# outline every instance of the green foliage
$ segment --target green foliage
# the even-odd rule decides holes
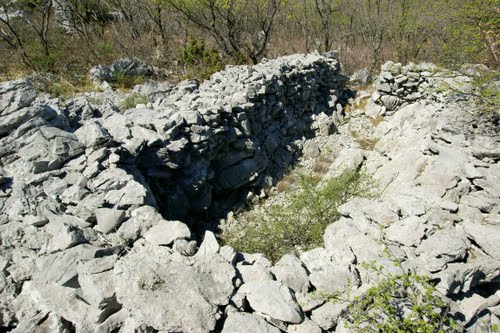
[[[493,114],[499,112],[500,100],[500,72],[494,71],[479,71],[479,75],[473,76],[473,87],[475,91],[475,95],[477,100],[477,105],[480,112]]]
[[[492,65],[497,64],[500,60],[499,48],[500,42],[500,16],[498,13],[498,0],[441,0],[435,1],[434,14],[439,20],[441,32],[444,36],[443,41],[443,61],[447,66],[465,63],[487,63]]]
[[[199,39],[191,37],[188,44],[183,50],[182,59],[184,64],[189,67],[189,71],[193,73],[199,79],[207,79],[215,72],[222,70],[223,64],[220,54],[213,48],[207,48],[204,39]]]
[[[441,298],[427,277],[416,275],[410,272],[396,275],[384,272],[383,266],[377,266],[374,261],[368,264],[364,263],[364,267],[377,273],[381,280],[378,284],[372,287],[363,295],[354,299],[347,312],[348,328],[360,333],[378,332],[391,333],[433,333],[458,332],[456,324],[450,317],[450,308]]]
[[[121,88],[128,89],[132,88],[136,85],[141,84],[145,82],[145,78],[143,76],[139,76],[129,75],[125,73],[121,72],[117,72],[115,73],[114,74],[114,80],[113,84],[118,87]]]
[[[129,94],[123,101],[122,101],[120,105],[122,109],[126,110],[129,109],[136,107],[137,104],[145,104],[149,102],[149,101],[148,97],[136,92]]]
[[[222,236],[223,241],[241,252],[257,252],[265,254],[273,263],[278,260],[285,254],[308,250],[322,245],[324,232],[327,226],[337,220],[340,216],[336,208],[354,197],[369,197],[373,195],[373,182],[369,176],[360,171],[347,170],[340,175],[325,182],[320,182],[319,178],[303,176],[298,182],[298,189],[289,194],[285,205],[273,205],[263,211],[251,210],[237,217],[238,223],[224,232]]]

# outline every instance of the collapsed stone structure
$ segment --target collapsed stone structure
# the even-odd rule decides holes
[[[395,107],[372,133],[378,140],[373,150],[362,148],[350,135],[347,125],[339,126],[342,104],[348,96],[337,59],[317,55],[295,55],[265,62],[254,67],[231,67],[201,85],[189,80],[175,87],[162,85],[137,87],[152,97],[152,103],[121,111],[105,97],[100,104],[83,95],[65,102],[36,94],[28,81],[22,80],[0,84],[0,326],[16,332],[246,332],[346,332],[343,318],[349,304],[333,303],[318,295],[339,292],[361,295],[377,278],[362,268],[361,263],[374,260],[391,272],[400,272],[391,260],[400,259],[402,267],[432,277],[452,304],[463,328],[473,333],[498,322],[498,277],[499,269],[498,182],[500,153],[497,137],[489,131],[470,127],[471,117],[452,95],[429,104],[429,93],[415,103]],[[173,219],[227,210],[249,191],[272,185],[300,152],[301,140],[317,134],[326,145],[340,149],[331,171],[336,173],[342,166],[364,166],[385,189],[376,199],[355,199],[338,209],[344,217],[326,229],[324,247],[303,253],[298,257],[289,254],[273,265],[260,254],[237,253],[230,246],[220,246],[212,232],[206,230],[200,243],[186,223]],[[349,126],[354,126],[364,115],[365,110],[353,112]],[[367,107],[366,113],[385,114],[377,104]],[[387,247],[396,258],[383,255]],[[336,128],[341,134],[331,135]]]

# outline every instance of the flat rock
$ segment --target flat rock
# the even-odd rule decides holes
[[[400,244],[406,246],[417,246],[423,238],[427,229],[427,227],[423,218],[415,216],[412,216],[407,218],[400,220],[392,224],[384,230],[384,232],[386,239],[392,242]]]
[[[244,332],[267,333],[280,333],[281,331],[276,327],[271,325],[262,318],[258,316],[248,313],[238,312],[234,312],[229,314],[227,319],[225,320],[223,330],[222,328],[222,333],[237,333]]]
[[[306,318],[301,324],[295,325],[290,325],[288,326],[287,333],[321,333],[323,332],[321,328],[314,322],[311,320]]]
[[[36,97],[36,93],[30,81],[23,79],[19,80],[5,82],[0,85],[0,97],[1,95],[0,104],[0,116],[5,116],[11,113],[26,107],[30,106]]]
[[[465,220],[461,225],[468,237],[472,239],[482,250],[492,257],[500,260],[500,226],[492,224],[486,224]]]
[[[438,230],[433,234],[422,242],[416,249],[415,253],[420,256],[420,259],[434,269],[439,269],[439,267],[443,267],[448,263],[463,259],[466,255],[469,247],[466,239],[464,235],[456,230],[453,226],[449,228]]]
[[[110,255],[111,249],[103,249],[87,244],[82,244],[63,251],[37,258],[36,263],[38,270],[35,275],[35,279],[39,279],[43,281],[52,281],[61,286],[74,285],[76,279],[78,275],[78,266],[81,261],[92,259],[98,256]]]
[[[97,230],[105,234],[107,234],[113,231],[118,229],[123,220],[125,215],[125,211],[116,209],[106,208],[98,208],[95,212],[97,223],[96,231]]]
[[[239,290],[238,293],[245,296],[249,304],[254,310],[265,314],[273,318],[287,323],[298,324],[303,321],[304,315],[293,294],[288,287],[276,281],[254,281],[242,285]]]
[[[206,332],[214,329],[217,320],[220,316],[218,306],[226,305],[234,289],[232,281],[235,276],[235,270],[229,263],[219,262],[199,263],[192,266],[179,262],[172,262],[169,248],[154,246],[143,246],[119,260],[114,269],[115,290],[119,301],[135,321],[152,327],[157,330],[172,331],[178,330],[186,332]]]
[[[147,241],[153,244],[158,245],[171,245],[175,240],[180,239],[188,239],[191,237],[191,233],[188,227],[185,223],[178,221],[170,221],[162,220],[162,221],[148,230],[144,237]]]
[[[312,311],[311,320],[323,329],[325,330],[329,330],[335,327],[340,316],[346,311],[348,307],[348,303],[338,302],[328,302],[320,307]]]
[[[302,263],[296,256],[288,254],[284,256],[276,263],[272,269],[273,274],[276,276],[277,281],[281,282],[297,293],[307,292],[309,288],[309,283],[308,274]]]

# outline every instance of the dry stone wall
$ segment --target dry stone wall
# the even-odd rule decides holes
[[[208,231],[199,247],[186,223],[164,218],[194,216],[216,208],[218,202],[235,202],[239,195],[272,182],[294,159],[300,150],[299,139],[319,133],[328,135],[334,128],[337,111],[347,96],[338,60],[317,54],[291,56],[266,62],[254,67],[231,67],[200,85],[192,81],[186,81],[174,88],[163,84],[149,84],[135,89],[154,97],[155,102],[122,111],[111,100],[115,97],[112,92],[101,93],[101,103],[95,102],[96,94],[83,95],[65,101],[37,94],[29,80],[5,82],[0,85],[0,328],[17,332],[51,331],[56,332],[148,332],[169,331],[210,332],[225,319],[223,312],[235,290],[243,282],[236,275],[236,262],[269,262],[258,256],[239,260],[233,248],[219,246],[213,234]],[[304,316],[289,291],[277,282],[265,287],[291,304],[289,311],[272,315],[295,324]],[[252,306],[258,309],[262,300],[258,297]],[[261,287],[247,289],[248,295]],[[261,320],[258,325],[270,326]]]
[[[242,188],[258,188],[271,183],[292,164],[300,150],[294,142],[298,139],[314,135],[314,128],[328,134],[334,130],[334,118],[330,117],[335,110],[342,110],[341,104],[347,100],[344,85],[347,78],[339,74],[340,66],[338,60],[317,55],[301,56],[294,55],[260,64],[254,67],[238,66],[213,75],[211,79],[199,86],[194,82],[186,82],[155,102],[154,111],[142,108],[129,110],[124,115],[136,125],[148,130],[150,136],[137,153],[137,163],[162,205],[168,217],[182,218],[189,214],[199,214],[207,210],[217,198],[223,197],[226,203],[231,203],[247,193]]]

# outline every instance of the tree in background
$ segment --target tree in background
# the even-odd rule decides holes
[[[257,63],[264,55],[270,41],[275,17],[281,5],[281,0],[161,0],[184,15],[187,19],[212,37],[223,53],[237,62],[244,62],[246,57],[254,63]]]
[[[25,65],[35,70],[51,70],[55,64],[55,57],[49,37],[52,8],[52,0],[24,0],[13,2],[14,1],[1,0],[0,5],[2,12],[0,19],[1,38],[12,48],[20,50],[21,58]]]
[[[436,13],[443,23],[442,26],[446,33],[443,43],[444,56],[443,62],[450,64],[458,64],[466,62],[479,62],[486,63],[493,66],[498,66],[500,58],[500,4],[498,0],[452,0],[446,1],[442,0],[437,2],[438,7]]]

